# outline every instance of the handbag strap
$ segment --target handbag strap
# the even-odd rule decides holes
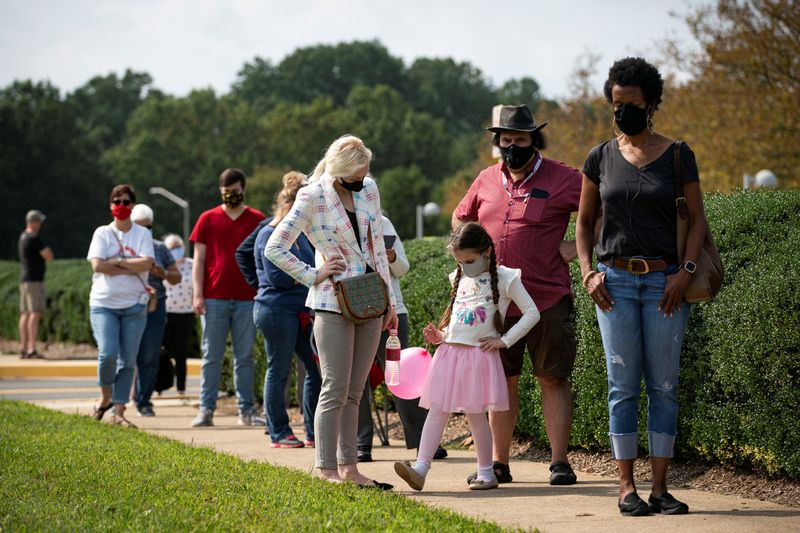
[[[126,259],[125,253],[124,244],[111,226],[110,223],[107,227],[117,241],[120,247],[122,257]],[[149,293],[150,292],[150,288],[141,278],[137,273],[132,273],[139,281],[142,285],[145,291]]]
[[[681,166],[681,158],[680,154],[683,142],[684,141],[677,141],[673,144],[674,164],[675,203],[680,217],[684,219],[688,216],[686,205],[686,199],[683,190],[684,183]]]
[[[368,226],[367,228],[369,245],[372,251],[372,255],[375,266],[375,270],[374,271],[380,274],[378,271],[377,260],[375,254],[374,245],[372,237],[371,228],[371,222],[368,222]],[[332,284],[336,282],[331,274],[329,278]],[[327,260],[323,254],[323,260],[327,261]],[[365,262],[366,264],[366,257]]]

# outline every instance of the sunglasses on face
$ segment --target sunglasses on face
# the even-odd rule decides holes
[[[119,205],[121,204],[126,206],[131,205],[132,201],[128,199],[115,199],[111,202],[115,205]]]

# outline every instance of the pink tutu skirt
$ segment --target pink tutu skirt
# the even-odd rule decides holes
[[[504,411],[509,409],[507,382],[498,350],[484,352],[478,347],[445,344],[439,346],[432,361],[419,403],[420,407],[437,409],[446,412],[455,412],[476,413],[492,411]]]

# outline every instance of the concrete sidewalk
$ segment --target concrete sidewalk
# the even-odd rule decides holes
[[[451,509],[462,514],[495,522],[503,526],[527,529],[537,528],[545,532],[568,531],[657,531],[661,532],[800,531],[800,509],[757,501],[693,490],[670,490],[677,498],[690,504],[691,514],[683,516],[622,517],[616,508],[617,484],[615,479],[578,472],[579,484],[567,487],[550,487],[548,464],[525,461],[512,461],[514,482],[489,491],[468,491],[464,480],[475,468],[475,455],[470,451],[450,450],[447,460],[434,462],[423,492],[411,491],[393,471],[393,461],[414,458],[414,450],[406,450],[401,442],[393,441],[388,448],[376,444],[372,452],[375,462],[360,465],[361,472],[378,480],[394,484],[396,491],[432,506]],[[196,413],[196,407],[184,401],[155,399],[156,418],[142,418],[135,415],[135,409],[128,409],[132,421],[143,430],[197,446],[207,446],[239,457],[297,469],[313,474],[314,449],[271,449],[262,428],[237,426],[237,416],[215,416],[215,428],[190,428],[190,421]],[[91,401],[40,401],[40,405],[70,413],[89,414]],[[293,430],[302,439],[303,428],[297,424]],[[647,484],[641,483],[642,495],[647,496]]]
[[[0,379],[35,378],[51,377],[55,378],[74,377],[97,377],[97,359],[76,359],[64,360],[42,359],[22,359],[17,355],[0,355]],[[187,360],[187,376],[199,376],[202,360],[193,358]]]

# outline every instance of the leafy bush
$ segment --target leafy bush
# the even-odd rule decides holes
[[[40,325],[39,338],[46,341],[65,341],[83,343],[94,342],[89,321],[89,310],[88,303],[91,284],[91,269],[87,261],[79,259],[55,260],[48,265],[45,283],[47,298],[47,308]],[[19,263],[10,261],[0,261],[0,335],[6,338],[18,338],[19,298]]]
[[[677,454],[683,457],[702,457],[733,465],[750,466],[770,474],[784,473],[800,479],[800,427],[796,413],[800,400],[800,219],[800,190],[707,195],[705,208],[726,269],[726,282],[716,301],[693,306],[682,356]],[[575,299],[578,346],[576,364],[572,377],[575,412],[570,444],[590,449],[609,450],[605,359],[593,304],[581,287],[577,263],[570,265]],[[441,239],[428,238],[407,243],[406,248],[412,268],[401,283],[411,322],[411,344],[422,344],[421,329],[428,320],[436,320],[447,303],[448,291],[447,273],[455,266]],[[527,361],[520,383],[521,410],[516,431],[544,445],[548,442],[542,418],[539,392]],[[646,398],[643,394],[640,404],[640,445],[646,449]]]

